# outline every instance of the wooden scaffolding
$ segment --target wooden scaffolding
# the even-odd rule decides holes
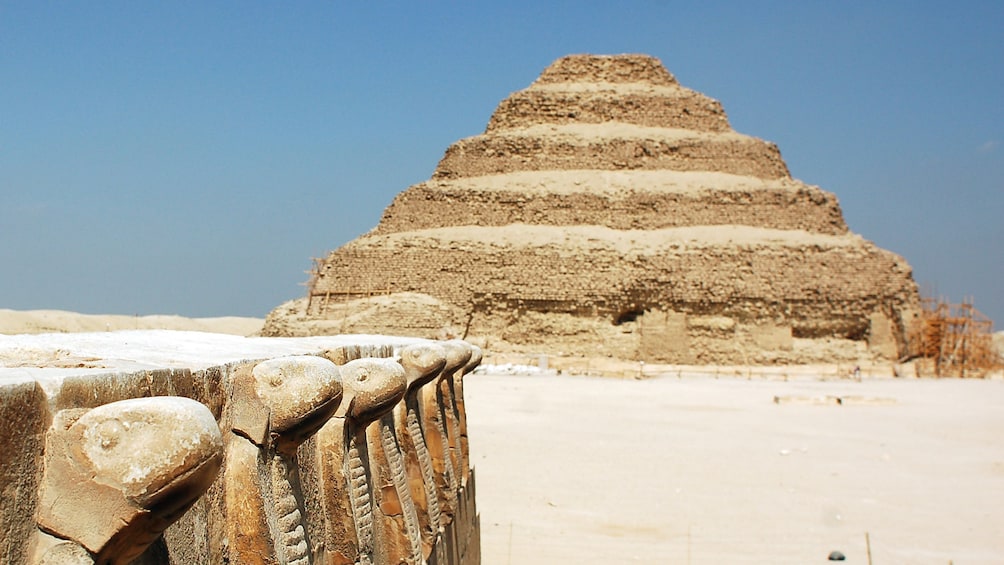
[[[307,287],[307,293],[308,301],[305,312],[309,315],[323,315],[331,301],[340,302],[361,298],[369,298],[391,294],[393,290],[389,288],[358,290],[316,290],[317,286],[322,277],[324,258],[312,258],[312,269],[304,272],[310,275],[308,281],[301,284]]]
[[[918,374],[925,376],[946,377],[984,377],[990,372],[1003,366],[1001,357],[993,346],[993,321],[974,308],[972,297],[959,304],[951,304],[942,299],[924,298],[922,302],[922,315],[910,329],[908,338],[911,357],[918,359]]]

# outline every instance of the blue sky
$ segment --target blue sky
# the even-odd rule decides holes
[[[1004,2],[616,2],[374,3],[134,2],[0,2],[0,309],[58,308],[91,313],[263,316],[279,303],[302,295],[310,261],[370,230],[397,192],[428,178],[450,142],[482,132],[496,104],[513,91],[526,87],[552,60],[570,53],[646,53],[660,58],[683,84],[722,101],[735,130],[778,143],[793,176],[837,194],[851,230],[907,258],[923,291],[957,301],[972,295],[978,308],[1004,325]]]

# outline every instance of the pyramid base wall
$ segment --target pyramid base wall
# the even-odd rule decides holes
[[[377,298],[361,299],[333,305],[323,313],[307,312],[305,299],[289,302],[272,312],[266,322],[267,335],[303,336],[345,333],[347,328],[356,333],[404,335],[429,339],[464,338],[494,352],[613,358],[651,363],[753,365],[892,361],[898,358],[897,322],[880,313],[853,318],[800,322],[796,324],[754,319],[742,320],[734,316],[654,309],[632,313],[617,324],[609,318],[513,309],[488,312],[465,312],[461,308],[443,304],[431,310],[437,313],[411,325],[406,317],[392,315],[396,312],[391,307],[397,294]],[[416,297],[410,294],[402,300],[401,311],[407,311]]]
[[[493,351],[592,357],[607,357],[651,363],[702,365],[758,365],[880,361],[896,360],[895,342],[883,341],[870,344],[868,339],[852,339],[835,335],[816,337],[797,337],[791,325],[757,322],[739,322],[727,316],[704,316],[654,310],[645,312],[631,321],[613,324],[608,321],[558,314],[525,313],[517,319],[503,320],[475,316],[467,335],[470,340],[483,343]],[[883,318],[882,322],[887,329],[890,323]]]

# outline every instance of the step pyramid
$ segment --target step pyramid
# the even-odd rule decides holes
[[[848,231],[835,195],[792,178],[776,144],[733,131],[720,102],[680,85],[658,59],[643,55],[572,55],[555,61],[528,87],[501,101],[483,133],[451,144],[430,180],[408,188],[393,200],[375,229],[316,262],[307,297],[280,306],[267,317],[266,335],[302,335],[334,333],[386,333],[430,337],[458,335],[483,342],[490,350],[612,356],[651,362],[692,363],[810,362],[897,358],[904,349],[905,329],[919,309],[918,293],[906,260]]]

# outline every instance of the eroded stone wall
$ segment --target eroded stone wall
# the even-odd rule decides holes
[[[262,353],[297,352],[268,359],[245,359],[249,349],[243,340],[228,362],[157,368],[136,352],[122,354],[151,367],[141,370],[110,367],[131,364],[87,354],[89,368],[53,368],[18,349],[0,352],[0,433],[9,450],[0,462],[0,488],[5,499],[0,516],[0,559],[5,563],[115,564],[266,563],[479,563],[479,520],[473,498],[474,474],[467,466],[462,380],[481,360],[481,350],[464,342],[383,338],[255,342],[249,350]],[[428,490],[451,503],[430,522],[427,500],[418,508],[404,489],[424,481],[402,465],[420,446],[427,460],[453,463],[447,491]],[[163,347],[182,358],[186,346],[166,342]],[[391,473],[397,491],[386,491],[381,473]],[[435,448],[426,446],[425,436],[439,434]],[[406,521],[413,530],[397,530]]]

